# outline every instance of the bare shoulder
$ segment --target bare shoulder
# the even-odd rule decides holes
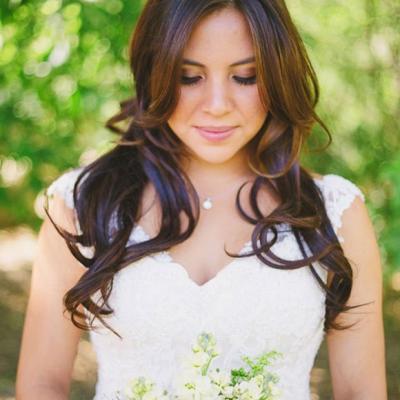
[[[370,280],[371,284],[375,279],[375,283],[379,282],[378,278],[381,274],[381,268],[378,242],[373,224],[367,207],[364,201],[359,196],[355,196],[348,208],[344,210],[342,217],[342,224],[338,231],[338,235],[343,239],[342,247],[345,255],[350,261],[356,277],[362,267],[362,273],[365,278]]]

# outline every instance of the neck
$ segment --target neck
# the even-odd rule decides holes
[[[218,164],[216,163],[209,163],[203,160],[195,159],[189,159],[191,160],[184,165],[184,170],[195,187],[204,193],[216,194],[222,191],[228,186],[242,183],[246,180],[253,179],[257,176],[248,166],[246,160],[230,160],[227,162]]]

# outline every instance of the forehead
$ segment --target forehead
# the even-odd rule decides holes
[[[244,16],[239,10],[230,7],[218,10],[200,20],[194,28],[184,49],[184,57],[197,59],[205,64],[208,62],[214,62],[218,60],[230,64],[242,58],[245,58],[253,55],[253,43],[249,26]]]

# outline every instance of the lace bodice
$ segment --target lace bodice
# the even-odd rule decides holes
[[[143,258],[121,270],[115,275],[113,287],[109,302],[115,313],[106,321],[122,336],[122,340],[101,325],[89,334],[97,356],[98,366],[98,376],[95,400],[117,398],[116,393],[124,389],[128,381],[137,376],[145,376],[154,381],[160,387],[169,389],[198,334],[202,331],[213,332],[222,352],[213,362],[213,366],[228,370],[245,366],[241,356],[255,357],[266,351],[277,350],[284,356],[275,361],[271,368],[279,377],[278,388],[282,391],[281,400],[310,400],[310,373],[324,334],[325,294],[313,276],[309,268],[283,271],[266,266],[254,256],[246,258],[235,259],[208,282],[200,286],[190,279],[185,269],[179,264],[174,262],[167,252],[160,252]],[[350,181],[338,175],[330,174],[314,180],[322,191],[328,215],[336,232],[340,229],[343,211],[350,206],[355,196],[365,199],[359,188]],[[275,254],[286,259],[294,260],[303,257],[293,236],[282,224],[278,229],[280,238],[271,249]],[[62,195],[68,207],[73,207],[72,187],[81,169],[76,169],[64,174],[52,183],[48,189],[49,194],[56,192]],[[148,236],[141,226],[135,225],[129,243],[146,240]],[[328,272],[317,263],[314,268],[326,283]],[[241,253],[248,251],[251,245],[250,241],[242,248]]]

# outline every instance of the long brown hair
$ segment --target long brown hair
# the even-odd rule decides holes
[[[152,253],[166,250],[188,238],[196,227],[199,213],[199,201],[196,191],[181,166],[182,157],[187,155],[183,145],[166,123],[177,104],[183,51],[195,24],[203,17],[224,7],[234,7],[242,12],[249,25],[255,49],[257,83],[261,98],[268,112],[264,124],[250,143],[249,167],[258,174],[250,192],[251,206],[256,219],[244,213],[237,194],[236,203],[239,213],[254,226],[252,241],[255,255],[269,267],[285,270],[308,267],[326,294],[325,330],[349,328],[334,322],[339,313],[355,307],[346,305],[352,289],[352,270],[326,213],[322,194],[311,175],[300,163],[301,150],[315,123],[320,124],[331,143],[331,134],[314,110],[319,98],[318,82],[302,41],[283,0],[148,0],[137,22],[129,48],[130,63],[137,96],[121,103],[121,111],[106,123],[109,128],[121,136],[114,148],[84,168],[74,187],[74,201],[81,234],[74,235],[58,227],[73,255],[88,268],[77,284],[65,294],[64,303],[75,325],[86,330],[91,329],[95,317],[118,335],[102,318],[114,312],[108,303],[114,275],[124,267]],[[138,218],[139,204],[145,185],[149,182],[153,184],[162,208],[161,228],[156,237],[143,242],[127,245],[130,234]],[[305,259],[290,261],[278,257],[270,250],[278,236],[276,224],[288,223]],[[275,191],[283,202],[269,215],[262,215],[256,200],[257,194],[264,185]],[[326,285],[313,266],[316,261],[333,274],[332,283]],[[86,258],[79,250],[79,245],[94,246],[94,258]],[[94,316],[88,324],[80,319],[86,316],[77,309],[81,304]],[[186,230],[181,233],[180,212],[185,212],[189,222]],[[102,304],[94,303],[91,297],[97,290],[102,294]],[[268,231],[275,233],[272,241],[267,240]],[[113,222],[117,227],[110,236],[110,227]],[[304,243],[308,246],[312,255],[308,257]]]

